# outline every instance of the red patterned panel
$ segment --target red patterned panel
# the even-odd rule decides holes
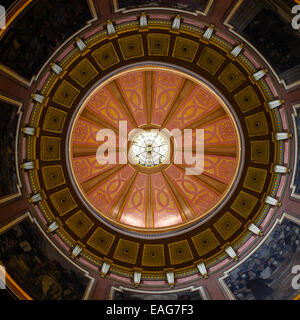
[[[78,119],[73,129],[72,136],[72,145],[77,144],[99,145],[99,142],[96,141],[96,137],[99,130],[102,129],[100,126],[97,126],[86,121],[81,119]]]
[[[155,88],[154,93],[153,106],[152,123],[154,124],[161,125],[167,114],[170,108],[174,102],[181,87],[183,80],[182,78],[176,75],[169,72],[157,71],[155,78]]]
[[[132,176],[134,174],[134,170],[128,165],[110,177],[102,183],[92,192],[88,196],[88,198],[94,207],[104,214],[108,215],[113,205],[116,201],[121,195],[124,188],[125,188],[128,181]]]
[[[130,73],[118,79],[118,82],[125,98],[127,100],[127,104],[131,110],[133,114],[138,125],[142,125],[147,123],[146,115],[145,96],[144,80],[142,72],[133,72],[135,73]]]
[[[75,176],[79,183],[82,183],[116,166],[117,165],[112,165],[108,164],[104,165],[100,165],[97,160],[95,156],[89,156],[91,157],[86,157],[76,158],[72,160],[72,164]]]
[[[238,160],[235,158],[222,156],[210,155],[205,154],[204,157],[204,168],[203,173],[213,178],[226,184],[229,184],[232,180],[234,178],[238,163]],[[195,167],[195,165],[193,165],[187,164],[184,160],[184,155],[183,158],[183,164],[187,167]],[[196,158],[196,154],[194,152],[192,157]]]
[[[235,174],[238,162],[237,159],[233,158],[209,155],[205,155],[204,160],[204,173],[214,178],[227,184],[229,184],[232,180]]]
[[[202,215],[210,209],[219,201],[220,197],[214,192],[205,186],[198,180],[192,176],[185,175],[185,171],[178,168],[172,165],[166,170],[166,172],[170,178],[177,187],[182,194],[184,194],[186,199],[197,215]]]
[[[182,129],[186,127],[190,124],[194,123],[206,114],[210,112],[218,106],[219,104],[218,100],[209,92],[203,88],[199,84],[192,92],[187,98],[177,111],[170,122],[166,127],[170,130],[177,128]]]
[[[136,227],[145,228],[145,220],[147,200],[147,175],[139,173],[135,180],[134,184],[129,194],[121,217],[120,222]]]
[[[238,142],[238,138],[237,136],[235,127],[231,119],[227,118],[227,119],[220,120],[202,127],[200,129],[204,129],[205,139],[205,145],[218,144],[237,144]],[[196,130],[193,130],[193,144],[195,147],[196,131]]]
[[[111,124],[116,128],[119,128],[119,122],[127,120],[128,124],[128,129],[130,132],[133,128],[132,125],[127,117],[123,111],[121,106],[116,102],[106,87],[104,87],[95,92],[87,103],[86,108],[90,109],[97,113],[100,117]]]
[[[176,203],[171,191],[167,185],[165,180],[161,173],[158,173],[151,176],[152,195],[152,199],[154,214],[154,227],[157,228],[167,227],[177,225],[182,223],[183,221]]]

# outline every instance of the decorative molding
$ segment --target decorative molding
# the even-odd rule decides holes
[[[146,6],[129,9],[125,8],[119,8],[118,5],[118,0],[113,0],[113,5],[115,14],[116,13],[124,13],[122,14],[129,13],[139,11],[143,11],[147,10],[156,11],[156,10],[163,11],[172,11],[180,13],[189,14],[195,16],[207,16],[214,2],[214,0],[209,0],[209,1],[204,11],[196,10],[195,12],[187,11],[183,9],[179,9],[170,7],[165,7],[157,6],[159,7],[153,6]]]
[[[293,171],[290,188],[291,188],[292,192],[291,193],[291,197],[296,199],[300,199],[300,194],[296,194],[296,186],[295,182],[297,171],[298,160],[299,146],[299,142],[297,122],[296,118],[299,117],[298,110],[300,110],[300,104],[297,104],[292,106],[293,113],[292,114],[292,120],[294,132],[293,138],[294,142],[294,162]]]
[[[278,83],[283,85],[286,90],[296,87],[300,85],[300,80],[294,82],[289,84],[287,84],[285,80],[282,78],[280,76],[274,69],[267,59],[261,54],[259,50],[255,49],[257,48],[251,44],[247,39],[242,36],[239,32],[235,31],[235,27],[232,25],[230,23],[234,15],[239,9],[245,0],[238,0],[231,10],[227,16],[224,21],[224,25],[230,29],[228,30],[240,39],[252,50],[256,53],[259,58],[259,59],[263,61],[267,67],[269,71],[271,71],[274,76],[278,82]],[[249,10],[248,8],[248,12],[249,14]],[[253,9],[252,12],[254,12]]]
[[[114,295],[116,291],[119,292],[125,292],[123,291],[133,292],[139,294],[160,295],[168,294],[172,294],[180,292],[191,291],[191,292],[198,291],[199,291],[200,294],[203,300],[209,300],[207,293],[203,286],[196,287],[192,286],[184,288],[179,289],[165,290],[167,291],[159,290],[155,290],[151,291],[134,289],[128,288],[122,286],[116,287],[112,286],[109,295],[109,300],[114,300]]]

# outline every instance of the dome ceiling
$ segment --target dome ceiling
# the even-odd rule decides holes
[[[123,74],[116,76],[114,80],[106,83],[93,91],[81,108],[71,129],[70,149],[72,171],[81,193],[97,213],[126,227],[130,227],[141,232],[155,232],[170,231],[174,227],[178,228],[206,216],[222,201],[230,189],[238,170],[240,148],[239,135],[237,128],[228,108],[207,86],[189,78],[174,70],[161,67],[157,68],[153,67],[149,68],[142,67],[132,71],[127,71]],[[174,159],[182,149],[172,140],[161,137],[161,141],[167,145],[165,149],[158,147],[156,129],[170,134],[173,129],[183,130],[193,128],[193,147],[196,148],[196,129],[204,129],[204,170],[201,176],[185,176],[185,167],[193,167],[185,162],[182,154],[180,164],[174,164]],[[127,121],[128,136],[134,128],[147,129],[140,139],[123,147],[126,151],[121,150],[117,140],[116,160],[114,164],[100,164],[96,157],[98,146],[97,135],[100,129],[110,128],[119,134],[119,121]],[[136,154],[145,155],[139,161],[147,159],[146,147],[154,141],[155,146],[152,153],[148,150],[148,159],[152,160],[163,152],[172,152],[169,163],[143,169],[144,165],[128,163],[124,165],[119,163],[119,152],[122,157],[127,157],[127,150],[130,155],[138,140],[141,146],[136,148]],[[147,133],[153,131],[153,136],[147,139]],[[195,157],[196,150],[190,154]]]
[[[2,176],[13,174],[13,183],[0,186],[5,192],[5,198],[0,198],[0,243],[13,242],[25,252],[39,256],[32,272],[53,272],[53,285],[58,289],[56,297],[87,298],[91,292],[102,299],[117,299],[142,294],[146,298],[151,290],[154,295],[171,288],[178,298],[188,295],[197,299],[215,298],[243,299],[251,294],[256,298],[260,294],[246,286],[254,277],[270,278],[260,261],[281,258],[287,252],[288,267],[298,259],[299,220],[290,212],[297,209],[298,173],[289,174],[298,151],[293,143],[299,118],[297,106],[291,107],[299,90],[294,80],[298,73],[287,69],[295,58],[287,57],[282,76],[269,63],[270,47],[266,47],[266,59],[232,28],[247,37],[254,35],[248,20],[256,18],[254,11],[247,17],[248,0],[233,3],[209,0],[177,3],[161,10],[144,0],[146,15],[135,8],[135,1],[114,0],[114,21],[99,22],[97,16],[98,9],[104,17],[112,15],[109,1],[75,0],[73,9],[82,17],[62,34],[64,24],[57,21],[51,33],[51,49],[41,44],[34,53],[41,58],[35,62],[29,46],[23,59],[14,59],[27,45],[18,26],[11,33],[0,31],[6,47],[0,52],[0,80],[9,96],[0,94],[0,104],[8,123],[0,132],[9,159],[1,172]],[[24,276],[22,266],[15,267],[15,258],[0,244],[0,260],[7,265],[9,284],[23,298],[36,298],[45,288],[34,288],[29,283],[35,276]],[[27,26],[35,13],[41,21],[47,17],[36,14],[41,8],[31,11],[31,0],[9,7],[8,26],[26,6],[30,15],[25,14],[20,25]],[[257,9],[257,28],[261,29],[266,4],[250,4]],[[71,14],[67,4],[57,8],[57,0],[48,9],[66,15]],[[28,32],[28,37],[47,43],[45,24],[37,37]],[[59,276],[68,273],[67,280],[61,285]],[[19,210],[13,221],[11,212]],[[10,147],[11,140],[16,140],[15,147]],[[14,88],[22,101],[15,98]],[[274,62],[280,53],[277,49]],[[136,289],[141,284],[143,292]],[[295,132],[292,136],[292,120]],[[270,262],[271,274],[274,263]],[[225,20],[221,23],[221,12]],[[75,35],[73,29],[80,29]]]
[[[148,20],[149,30],[135,34],[139,27],[138,23],[125,23],[117,27],[120,34],[109,36],[102,31],[84,40],[86,47],[82,52],[75,47],[58,64],[64,70],[58,75],[52,72],[47,75],[43,84],[35,94],[43,97],[43,103],[35,102],[28,127],[39,128],[38,135],[27,137],[27,159],[39,163],[37,168],[28,172],[33,195],[40,194],[42,198],[37,204],[48,225],[55,221],[61,226],[56,232],[69,247],[73,248],[77,245],[83,250],[81,255],[89,261],[101,265],[103,260],[111,261],[111,270],[126,275],[132,267],[142,268],[145,279],[154,271],[158,279],[165,278],[165,268],[173,268],[182,277],[197,272],[193,261],[203,260],[210,267],[226,257],[225,248],[229,245],[239,248],[252,234],[247,228],[250,222],[263,221],[269,207],[264,198],[276,194],[280,177],[271,170],[272,166],[282,162],[281,141],[274,141],[274,134],[281,130],[281,118],[277,111],[270,112],[267,103],[275,99],[265,80],[254,81],[253,74],[259,70],[242,54],[237,59],[230,57],[231,45],[215,35],[209,42],[203,39],[203,30],[186,24],[182,25],[182,35],[173,32],[169,20]],[[141,169],[140,165],[99,165],[94,156],[101,142],[97,141],[96,133],[103,128],[117,132],[120,119],[128,121],[128,131],[138,127],[148,129],[153,127],[171,130],[177,128],[204,128],[205,168],[201,175],[190,176],[184,173],[185,164],[177,165],[173,164]],[[131,212],[136,192],[142,198],[139,211]],[[158,99],[167,87],[172,83],[172,89],[166,89],[171,98]],[[134,64],[143,65],[135,70],[130,70]],[[248,147],[240,154],[241,143]],[[218,205],[227,193],[228,199]],[[169,67],[161,67],[167,60]],[[166,104],[165,109],[160,105],[163,100]],[[170,148],[177,152],[170,142]],[[185,224],[192,224],[187,230]],[[203,218],[199,223],[192,223]],[[238,169],[239,177],[235,179]]]

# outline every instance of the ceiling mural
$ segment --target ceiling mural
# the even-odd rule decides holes
[[[14,280],[30,298],[40,300],[78,300],[83,298],[90,281],[69,262],[66,261],[62,256],[58,256],[56,251],[46,239],[40,239],[40,232],[37,226],[31,223],[28,218],[1,234],[0,257],[1,261],[5,264],[7,271]]]
[[[0,263],[6,268],[8,288],[13,295],[22,300],[241,300],[290,300],[299,298],[300,290],[294,287],[292,270],[299,262],[299,211],[298,107],[300,96],[297,79],[297,49],[289,46],[293,31],[284,38],[274,39],[271,26],[281,29],[282,21],[275,18],[291,7],[278,0],[271,10],[266,3],[251,3],[252,12],[247,17],[246,0],[222,2],[218,1],[123,1],[112,0],[63,2],[59,0],[27,3],[20,1],[11,6],[8,16],[8,28],[0,31],[0,115],[1,119],[0,222]],[[262,27],[267,9],[272,11],[267,29]]]
[[[57,0],[53,1],[44,0],[33,3],[33,7],[18,23],[15,27],[9,29],[5,34],[1,40],[0,57],[0,63],[4,66],[8,67],[29,81],[40,69],[55,50],[76,31],[85,26],[88,21],[92,19],[87,2],[83,0],[76,0],[71,3]]]
[[[252,1],[246,0],[242,1],[229,22],[238,32],[254,46],[258,49],[261,54],[265,57],[277,74],[285,81],[287,85],[291,85],[299,80],[300,71],[299,70],[299,47],[300,39],[299,32],[290,26],[293,17],[291,14],[292,8],[299,2],[295,1],[279,1],[271,6],[269,2],[264,0],[260,1],[256,0]],[[278,36],[276,37],[272,36],[275,32]]]
[[[17,102],[6,98],[0,95],[0,106],[1,110],[0,119],[1,119],[0,126],[0,154],[1,158],[0,163],[0,203],[14,198],[20,196],[20,188],[19,173],[16,167],[15,142],[17,138],[18,134],[20,114],[20,104]],[[6,181],[8,176],[10,178]]]
[[[250,299],[263,300],[291,300],[295,295],[295,291],[292,286],[292,281],[293,275],[289,271],[295,263],[295,261],[299,261],[299,224],[295,223],[291,220],[285,219],[280,225],[276,226],[272,233],[261,247],[254,254],[231,273],[229,277],[224,279],[226,284],[234,297],[239,300],[246,300]],[[278,286],[282,288],[280,291],[275,289]],[[291,285],[286,286],[285,283],[290,283]]]

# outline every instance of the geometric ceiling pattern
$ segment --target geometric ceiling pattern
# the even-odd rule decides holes
[[[36,49],[36,56],[41,55],[45,46],[52,44],[33,67],[34,55],[21,38],[19,28],[10,29],[13,21],[26,8],[42,20],[47,18],[38,14],[30,0],[11,5],[7,19],[8,32],[0,29],[0,40],[5,39],[6,51],[0,50],[0,114],[5,114],[0,133],[5,151],[1,151],[1,177],[12,177],[8,185],[0,184],[0,263],[6,267],[8,288],[21,299],[133,299],[165,293],[165,297],[180,299],[265,299],[265,295],[273,298],[294,299],[300,292],[290,287],[279,294],[277,290],[292,282],[292,276],[285,271],[299,262],[299,210],[297,190],[297,142],[298,106],[293,105],[300,95],[291,70],[286,71],[284,80],[249,41],[236,33],[230,20],[242,30],[267,4],[251,4],[252,11],[248,18],[245,9],[247,0],[225,2],[214,0],[188,4],[183,0],[164,9],[146,1],[144,7],[118,0],[111,1],[75,0],[74,9],[83,18],[67,30],[59,22],[48,36],[38,33],[40,44]],[[203,166],[199,173],[195,164],[182,155],[187,141],[190,158],[195,159],[201,155],[197,145],[203,146]],[[67,4],[58,8],[54,0],[49,7],[52,13],[68,15]],[[252,282],[258,279],[265,289],[263,297]],[[99,158],[100,150],[104,151],[104,160],[112,154],[113,164]],[[31,16],[24,13],[22,25],[26,26]],[[24,52],[24,61],[18,60],[20,50]],[[186,142],[183,136],[189,131],[190,135]]]
[[[205,87],[167,69],[151,67],[147,70],[142,68],[125,74],[94,91],[83,106],[73,126],[71,140],[72,164],[74,176],[86,198],[95,209],[111,220],[123,225],[136,228],[143,232],[161,233],[164,229],[167,233],[173,227],[177,228],[205,217],[209,213],[222,201],[230,189],[238,169],[240,147],[237,130],[233,120],[215,96]],[[126,121],[128,125],[128,133],[134,128],[143,128],[149,131],[163,129],[169,132],[176,128],[182,131],[189,128],[204,128],[204,170],[201,177],[185,175],[185,167],[192,167],[182,159],[181,164],[174,164],[174,158],[181,149],[179,145],[175,146],[174,141],[170,141],[170,147],[173,151],[170,165],[161,165],[156,168],[143,169],[141,165],[128,163],[124,165],[98,163],[96,156],[99,145],[96,134],[104,127],[111,127],[119,132],[119,121]],[[121,153],[130,152],[130,146],[126,147],[126,152],[119,147],[115,152],[118,159]],[[154,154],[160,154],[160,149],[155,149]],[[196,139],[194,129],[193,146]],[[191,154],[195,156],[196,149]],[[190,194],[185,200],[185,194]],[[115,94],[116,89],[120,95]],[[143,149],[139,150],[142,155]]]

